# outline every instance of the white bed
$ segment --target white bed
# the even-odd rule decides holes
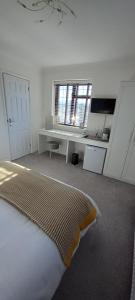
[[[62,260],[56,245],[41,229],[12,206],[0,198],[0,300],[50,300],[55,292],[59,284],[63,274],[66,268]],[[86,233],[86,229],[82,234]]]

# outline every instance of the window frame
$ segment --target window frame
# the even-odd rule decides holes
[[[65,113],[64,122],[60,122],[56,121],[57,126],[58,125],[67,126],[71,127],[78,128],[81,126],[79,125],[75,125],[76,118],[77,102],[78,99],[85,99],[85,107],[83,121],[83,127],[86,128],[87,126],[86,121],[86,117],[88,102],[88,100],[91,100],[91,94],[89,94],[89,90],[92,89],[92,83],[83,81],[84,82],[74,82],[68,81],[70,82],[64,82],[54,83],[55,93],[55,118],[57,118],[58,114],[58,109],[59,109],[58,105],[59,97],[59,87],[62,86],[66,86],[67,88],[66,94]],[[71,86],[73,87],[72,94],[71,105],[70,116],[70,120],[74,115],[74,120],[72,124],[66,124],[67,113],[68,103],[68,96],[69,86]],[[78,95],[79,86],[84,86],[82,85],[87,86],[87,91],[86,95]],[[73,106],[73,110],[72,108]]]

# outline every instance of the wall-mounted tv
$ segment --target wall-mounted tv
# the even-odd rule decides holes
[[[110,98],[92,98],[91,103],[91,112],[94,113],[109,114],[113,114],[114,112],[115,107],[116,99]]]

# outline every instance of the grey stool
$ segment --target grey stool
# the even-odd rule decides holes
[[[49,144],[50,158],[51,160],[52,154],[52,150],[56,150],[59,149],[59,145],[60,145],[58,142],[54,141],[49,141],[48,144]]]

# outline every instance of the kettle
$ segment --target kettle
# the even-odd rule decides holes
[[[102,135],[102,139],[106,141],[109,141],[110,133],[110,128],[104,128],[103,131]]]

